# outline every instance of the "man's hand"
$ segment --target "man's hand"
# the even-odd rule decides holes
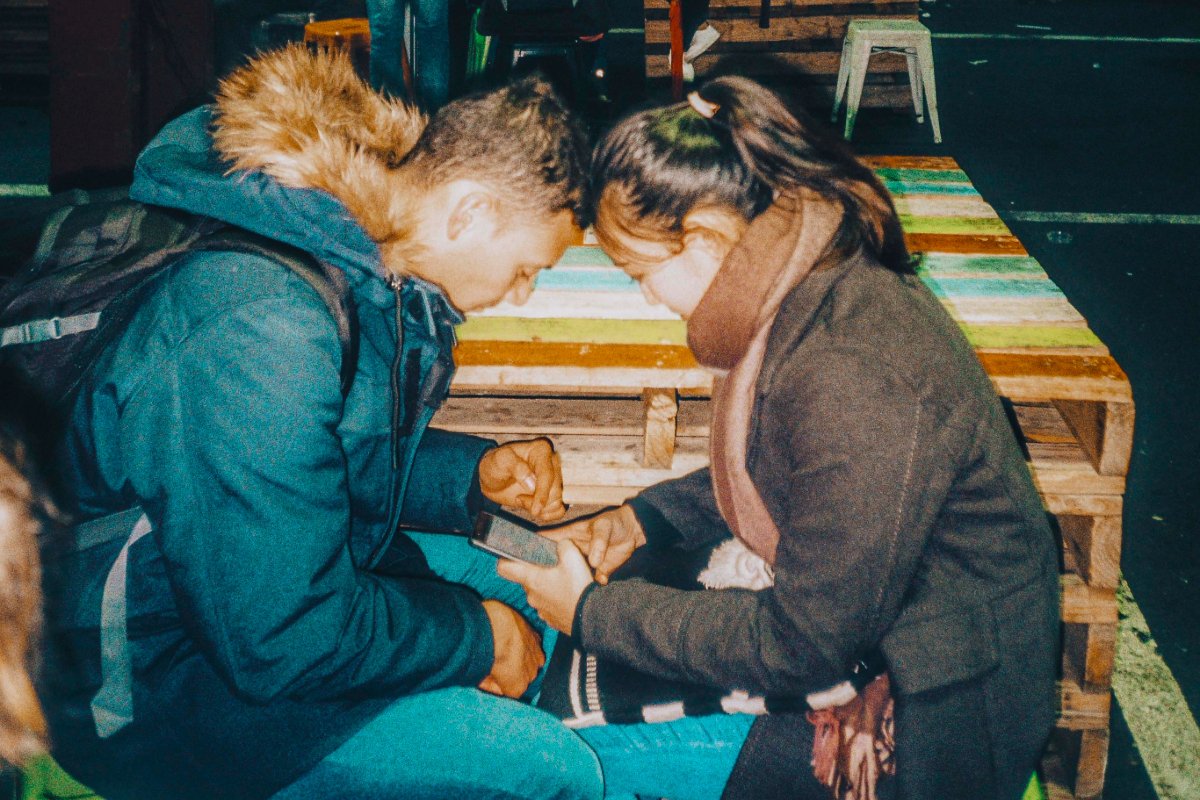
[[[587,561],[595,571],[595,580],[601,584],[606,584],[611,574],[632,555],[633,551],[646,543],[645,534],[632,508],[626,504],[597,515],[568,524],[550,531],[542,531],[543,535],[555,540],[568,540],[574,542],[582,552],[587,554]]]
[[[491,624],[494,644],[494,662],[490,674],[478,685],[481,690],[498,695],[518,699],[527,689],[545,661],[539,635],[519,613],[505,604],[495,600],[485,600],[482,604]]]
[[[547,438],[512,442],[488,451],[479,462],[479,475],[480,487],[485,497],[504,506],[523,509],[538,523],[547,523],[561,519],[566,510],[562,500],[562,478],[560,458]]]
[[[577,605],[584,590],[593,582],[591,569],[574,543],[566,539],[558,541],[558,553],[559,563],[553,567],[542,567],[532,564],[504,559],[499,562],[497,568],[500,576],[524,586],[530,604],[549,625],[559,631],[567,634],[571,633]]]

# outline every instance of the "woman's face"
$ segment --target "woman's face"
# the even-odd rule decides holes
[[[603,247],[614,263],[639,282],[643,294],[648,302],[665,306],[685,319],[689,318],[708,289],[720,268],[728,249],[717,246],[708,238],[696,235],[685,236],[682,242],[667,242],[644,239],[622,231],[597,231]]]

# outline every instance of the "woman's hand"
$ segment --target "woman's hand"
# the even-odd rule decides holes
[[[545,662],[540,636],[519,613],[512,608],[497,600],[485,600],[482,604],[491,624],[494,644],[494,662],[490,674],[478,685],[481,690],[498,695],[517,699],[525,692]]]
[[[524,510],[538,523],[548,523],[561,519],[566,510],[562,500],[563,487],[560,458],[547,438],[512,442],[488,451],[479,462],[479,480],[481,490],[485,497],[501,505]]]
[[[563,633],[571,634],[576,608],[584,591],[593,581],[591,569],[574,543],[567,539],[558,541],[558,564],[553,567],[546,567],[505,559],[500,560],[497,568],[500,575],[523,586],[530,604],[550,626]]]
[[[632,555],[633,551],[646,543],[646,536],[631,506],[623,505],[598,514],[543,533],[548,539],[573,541],[586,555],[588,562],[595,571],[595,580],[602,585],[607,583],[611,574]]]

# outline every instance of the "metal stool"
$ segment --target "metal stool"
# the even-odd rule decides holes
[[[844,137],[850,140],[859,106],[870,57],[873,53],[884,52],[902,53],[906,58],[914,108],[919,124],[924,122],[924,108],[927,103],[935,143],[941,143],[942,139],[938,114],[930,30],[916,20],[857,19],[851,21],[843,45],[834,104],[831,119],[836,123],[843,98],[847,103]]]

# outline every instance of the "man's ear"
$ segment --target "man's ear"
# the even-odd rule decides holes
[[[746,220],[734,210],[721,206],[703,206],[694,208],[686,214],[683,220],[683,242],[685,247],[699,245],[722,259],[739,239],[747,226]]]
[[[446,235],[448,240],[457,241],[464,238],[471,239],[492,239],[499,224],[500,199],[486,187],[472,181],[457,181],[449,187],[451,207],[446,220]]]

